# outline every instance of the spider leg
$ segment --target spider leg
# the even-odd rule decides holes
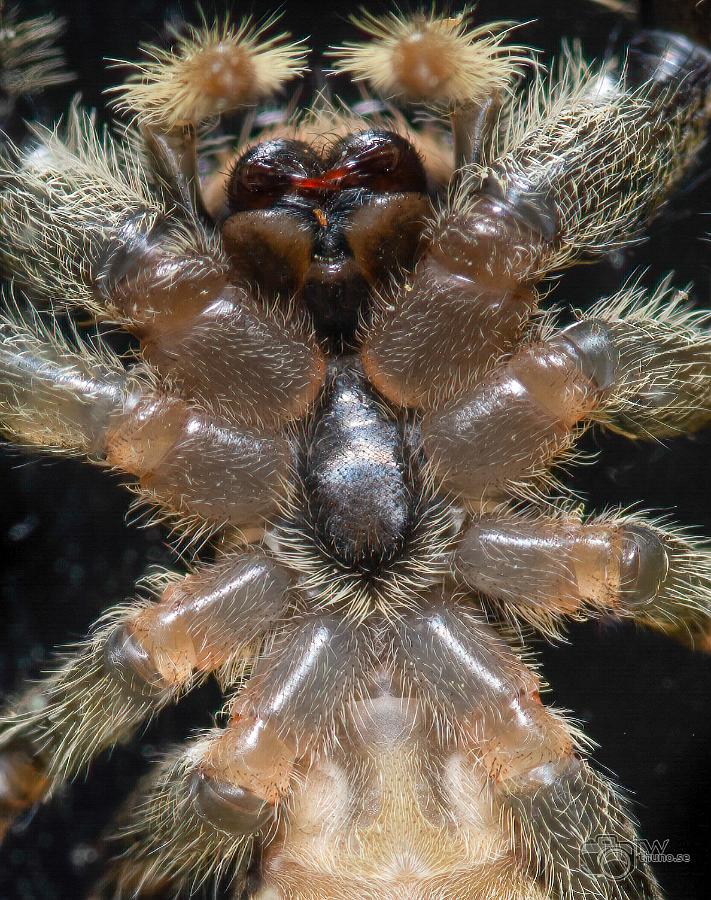
[[[524,621],[552,635],[557,634],[561,620],[604,616],[629,619],[707,647],[711,621],[711,553],[678,531],[652,523],[639,516],[606,514],[583,522],[575,513],[553,516],[510,509],[476,519],[462,536],[454,562],[459,577],[466,585],[493,600],[505,615]]]
[[[184,693],[209,672],[221,670],[223,679],[229,681],[244,661],[257,650],[255,644],[284,612],[289,579],[285,571],[256,549],[226,558],[183,578],[162,579],[163,586],[157,603],[137,602],[108,611],[85,642],[68,655],[63,665],[24,694],[0,719],[0,827],[3,831],[24,808],[55,792],[66,780],[76,777],[98,753],[130,735],[141,722]]]
[[[711,78],[711,53],[680,38],[669,36],[648,53],[644,42],[633,48],[625,73],[614,79],[609,71],[594,73],[579,60],[568,57],[559,84],[548,91],[539,79],[522,108],[514,107],[492,163],[463,170],[462,182],[442,212],[431,222],[429,246],[412,273],[393,294],[364,340],[362,359],[369,378],[392,402],[428,408],[469,388],[481,378],[481,372],[516,345],[539,300],[534,286],[550,272],[638,239],[641,228],[695,158],[707,126],[706,99]]]
[[[682,294],[672,298],[664,287],[649,299],[635,287],[599,304],[572,325],[517,351],[498,369],[486,375],[475,389],[439,409],[424,414],[422,429],[424,448],[441,473],[445,484],[472,499],[491,498],[526,488],[524,483],[545,478],[549,465],[569,448],[584,422],[596,421],[638,436],[666,436],[700,427],[711,418],[711,335],[702,326],[706,317],[684,308]]]
[[[709,629],[709,552],[676,529],[663,527],[633,516],[607,515],[583,523],[578,514],[562,511],[556,516],[505,509],[476,519],[458,547],[458,572],[469,586],[497,600],[506,612],[555,634],[557,619],[601,615],[627,617],[706,647]],[[666,283],[649,297],[637,286],[601,301],[552,340],[573,340],[589,369],[595,355],[598,385],[602,377],[608,384],[601,408],[592,414],[602,424],[633,437],[664,438],[705,426],[711,416],[711,343],[707,314],[686,307],[684,294],[670,292]],[[555,405],[556,389],[550,387],[539,395],[542,411]],[[449,422],[474,406],[464,405],[444,414]],[[511,415],[524,393],[505,405]],[[492,443],[509,445],[509,439],[500,434]],[[446,437],[439,431],[434,441],[439,447]],[[539,418],[540,436],[547,429]],[[510,462],[505,451],[499,462]],[[514,462],[507,475],[518,471]],[[485,405],[483,388],[478,399]],[[571,380],[564,390],[574,389]],[[466,452],[477,453],[475,445]],[[516,356],[510,362],[517,369]]]
[[[413,690],[434,712],[455,722],[458,744],[470,754],[459,765],[483,766],[487,774],[490,799],[511,842],[512,852],[529,875],[542,883],[551,895],[566,900],[589,896],[619,900],[651,900],[660,896],[656,883],[641,860],[633,859],[627,872],[606,865],[605,844],[595,842],[606,834],[624,848],[633,847],[636,833],[611,785],[594,772],[581,756],[580,738],[564,718],[540,704],[538,678],[488,624],[445,596],[424,603],[402,624],[396,644],[396,660]],[[450,731],[440,725],[436,734],[448,736]]]
[[[286,439],[275,432],[247,426],[232,426],[208,411],[197,409],[182,399],[166,393],[150,372],[140,365],[126,372],[116,357],[99,344],[95,349],[80,342],[73,346],[54,332],[22,318],[3,322],[4,339],[0,347],[0,428],[21,443],[68,452],[86,453],[122,471],[138,477],[140,490],[149,499],[189,522],[203,520],[215,528],[228,523],[247,528],[257,526],[274,505],[288,470],[290,456]]]
[[[568,753],[538,765],[523,765],[500,783],[496,792],[502,818],[509,828],[513,845],[530,874],[544,883],[553,896],[566,900],[589,896],[615,900],[661,900],[662,895],[656,880],[638,852],[638,838],[624,803],[612,784],[575,753]]]
[[[37,147],[24,153],[16,148],[1,162],[3,257],[8,270],[33,294],[70,307],[83,306],[99,319],[118,322],[141,340],[143,356],[170,385],[174,392],[215,409],[231,421],[275,425],[302,415],[321,387],[326,361],[309,327],[289,312],[267,309],[251,287],[234,285],[230,265],[222,255],[215,236],[196,218],[192,207],[175,207],[176,195],[190,194],[189,176],[180,173],[180,156],[190,155],[191,131],[188,126],[171,142],[168,135],[147,134],[153,177],[128,143],[116,143],[98,134],[89,118],[75,108],[70,114],[65,135],[39,130]]]
[[[230,705],[230,720],[227,728],[214,730],[166,761],[152,778],[146,779],[147,790],[135,800],[121,838],[129,846],[118,862],[114,877],[120,887],[155,886],[165,880],[172,884],[196,886],[212,876],[247,863],[254,842],[279,829],[282,816],[289,816],[285,806],[293,782],[320,747],[327,746],[338,714],[366,677],[372,663],[362,634],[345,625],[338,616],[308,613],[287,622],[264,657],[259,660],[250,679]]]
[[[607,410],[600,424],[632,438],[647,439],[666,439],[695,431],[709,424],[711,415],[711,321],[707,312],[689,307],[685,292],[669,290],[667,278],[650,296],[640,287],[625,288],[615,295],[598,302],[584,313],[577,313],[575,317],[599,339],[608,334],[616,354],[621,390],[619,401]]]
[[[197,219],[211,225],[213,220],[205,205],[198,169],[198,154],[196,129],[192,123],[183,122],[168,130],[163,130],[147,125],[141,126],[141,135],[152,177],[162,195],[167,206],[173,206],[177,215],[182,211],[186,219]]]

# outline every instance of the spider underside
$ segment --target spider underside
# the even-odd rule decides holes
[[[563,325],[543,307],[541,285],[552,273],[631,243],[698,157],[711,109],[711,52],[679,34],[641,30],[620,63],[593,67],[568,50],[554,79],[535,71],[531,51],[511,43],[505,22],[473,27],[469,14],[441,17],[433,12],[359,19],[365,40],[332,50],[333,66],[385,99],[351,107],[320,95],[310,107],[216,150],[206,177],[197,175],[201,143],[222,115],[249,112],[304,70],[305,46],[273,32],[274,21],[204,24],[175,35],[171,48],[148,47],[115,95],[123,125],[103,134],[76,103],[56,129],[35,128],[29,141],[7,145],[0,158],[2,264],[13,283],[0,344],[0,427],[15,443],[84,456],[127,476],[136,495],[202,550],[188,573],[154,573],[143,596],[107,611],[87,640],[42,681],[21,694],[0,717],[0,831],[85,769],[91,760],[212,674],[228,696],[221,723],[167,756],[130,797],[115,828],[122,849],[99,889],[119,896],[189,893],[211,878],[226,876],[236,897],[562,900],[662,898],[647,864],[601,853],[600,834],[623,844],[637,839],[628,811],[611,783],[588,764],[586,739],[564,715],[541,702],[542,682],[523,644],[528,634],[559,635],[571,619],[627,618],[709,649],[710,553],[677,527],[625,511],[585,514],[554,476],[584,430],[596,424],[636,439],[665,439],[702,428],[711,420],[711,334],[707,320],[666,282],[652,295],[633,283]],[[22,24],[12,12],[0,33],[0,114],[10,123],[18,97],[64,79],[52,18]],[[76,309],[128,331],[140,347],[129,359],[57,322]],[[405,113],[425,105],[431,114],[416,126]]]

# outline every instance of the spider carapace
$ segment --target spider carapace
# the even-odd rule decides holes
[[[120,124],[103,134],[77,104],[54,130],[36,126],[27,140],[6,146],[0,166],[2,262],[15,287],[0,346],[0,419],[4,432],[20,444],[83,454],[126,475],[141,500],[154,504],[186,535],[199,535],[202,556],[187,574],[159,572],[148,578],[149,596],[113,608],[55,670],[9,705],[0,722],[0,822],[4,829],[155,713],[213,673],[229,697],[219,725],[166,757],[142,782],[119,816],[116,832],[124,847],[101,886],[130,897],[170,890],[187,895],[211,876],[225,876],[236,896],[262,898],[446,898],[490,900],[652,900],[662,895],[646,863],[602,851],[637,838],[623,802],[587,759],[585,739],[564,716],[540,701],[541,681],[521,643],[529,632],[555,637],[570,619],[624,617],[710,647],[711,556],[678,528],[627,512],[584,514],[552,473],[592,424],[638,438],[665,438],[702,427],[711,419],[711,336],[706,319],[666,283],[651,295],[634,283],[563,325],[544,306],[539,287],[553,272],[632,242],[698,156],[711,110],[711,53],[671,31],[638,31],[621,59],[595,67],[567,50],[554,78],[543,73],[530,49],[512,44],[503,22],[473,27],[469,16],[429,13],[359,19],[367,39],[332,50],[333,66],[384,97],[349,107],[321,94],[309,108],[256,129],[248,111],[239,146],[216,140],[200,166],[201,143],[224,115],[251,109],[303,70],[305,47],[252,22],[204,24],[175,34],[169,48],[149,47],[115,95]],[[0,31],[3,115],[11,122],[16,99],[63,77],[51,18]],[[128,360],[66,325],[77,308],[132,334],[137,348]],[[406,113],[420,105],[430,113],[415,126]]]

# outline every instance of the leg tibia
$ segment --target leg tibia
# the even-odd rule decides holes
[[[72,106],[64,132],[37,129],[36,146],[31,150],[14,149],[0,160],[2,206],[0,214],[3,236],[2,259],[12,273],[31,287],[33,293],[61,302],[80,303],[102,314],[106,305],[99,292],[106,254],[127,243],[140,246],[150,234],[163,230],[164,238],[183,250],[195,253],[207,252],[209,240],[197,223],[187,224],[178,217],[173,228],[165,230],[168,209],[151,188],[147,175],[132,149],[98,133],[90,116]]]
[[[21,97],[40,93],[49,87],[69,81],[72,76],[65,69],[63,56],[57,42],[64,28],[64,20],[49,15],[28,19],[20,18],[18,7],[3,2],[0,6],[0,128],[3,138],[14,131],[17,101]]]
[[[645,86],[652,95],[659,97],[671,93],[672,97],[664,97],[663,102],[675,105],[679,112],[687,105],[698,103],[698,97],[707,89],[711,57],[708,52],[709,38],[708,32],[704,33],[702,38],[694,42],[681,34],[682,28],[673,28],[669,30],[644,30],[635,35],[630,42],[626,68],[626,82],[630,88]],[[697,4],[686,2],[674,5],[690,9]],[[698,113],[702,118],[705,113],[699,109]],[[654,19],[659,23],[660,17],[655,14]],[[709,16],[704,11],[701,15]],[[685,16],[681,13],[680,20]]]
[[[510,116],[510,126],[501,144],[500,157],[491,164],[484,190],[518,207],[531,206],[551,223],[550,239],[529,273],[533,279],[580,259],[583,254],[602,253],[635,239],[642,226],[690,166],[704,138],[708,123],[708,94],[711,87],[711,55],[705,48],[670,35],[649,53],[632,48],[629,63],[617,82],[605,66],[595,73],[579,59],[569,58],[557,85],[550,92],[541,84],[533,87],[538,102],[531,103],[528,97]]]

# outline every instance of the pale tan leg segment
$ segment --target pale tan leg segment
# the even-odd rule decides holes
[[[335,718],[372,666],[363,638],[336,618],[326,614],[293,619],[257,664],[252,677],[230,705],[231,720],[227,728],[213,731],[166,762],[155,777],[146,780],[146,791],[130,812],[123,837],[131,843],[116,871],[118,883],[134,884],[138,875],[147,884],[195,884],[249,859],[253,840],[267,839],[281,815],[288,814],[284,806],[294,778],[309,765],[310,753],[330,739]]]
[[[139,603],[109,612],[87,642],[64,665],[21,697],[0,720],[0,815],[7,826],[15,815],[84,770],[98,753],[129,735],[145,720],[192,687],[197,679],[219,669],[225,678],[234,678],[234,670],[258,650],[257,642],[285,611],[289,575],[261,552],[253,550],[223,560],[164,586],[157,604]]]
[[[579,738],[564,719],[542,705],[538,693],[538,679],[491,628],[450,599],[439,597],[413,611],[396,644],[395,662],[413,691],[430,707],[434,715],[443,710],[443,721],[457,722],[451,734],[440,722],[437,733],[442,741],[452,740],[468,755],[459,763],[484,769],[502,825],[510,837],[512,850],[527,874],[545,887],[556,900],[580,900],[591,897],[613,900],[653,900],[660,897],[658,886],[642,861],[635,857],[627,872],[607,860],[601,836],[607,834],[625,846],[633,846],[637,834],[613,789],[580,758]]]
[[[504,616],[521,620],[555,636],[565,619],[604,617],[630,619],[708,649],[708,635],[711,630],[711,553],[680,531],[645,521],[642,517],[606,515],[583,522],[572,514],[555,516],[502,509],[499,514],[476,519],[461,538],[454,564],[464,584],[491,599]]]

